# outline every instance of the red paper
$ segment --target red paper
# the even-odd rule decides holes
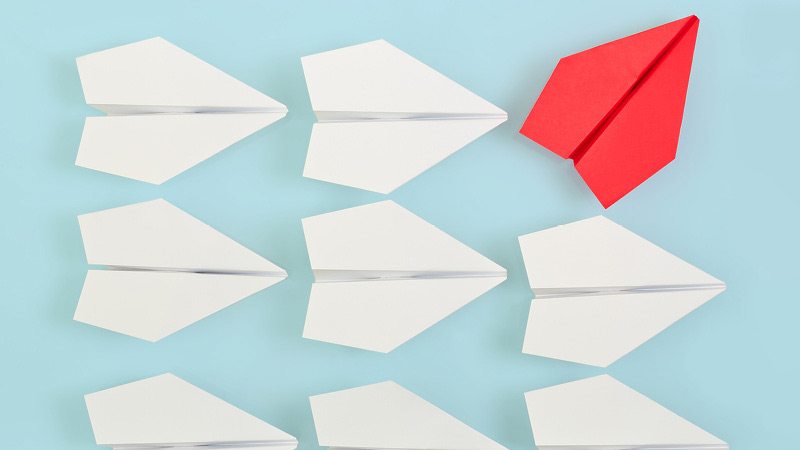
[[[604,207],[609,207],[675,158],[699,20],[695,15],[561,58],[520,131],[524,135],[564,158],[572,159],[579,173]]]

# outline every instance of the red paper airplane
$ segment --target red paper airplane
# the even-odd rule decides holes
[[[605,208],[609,207],[675,158],[699,21],[695,15],[669,23],[562,58],[556,67],[520,131],[524,135],[564,158],[572,159],[578,172]]]

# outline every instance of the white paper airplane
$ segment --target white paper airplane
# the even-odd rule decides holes
[[[337,211],[302,219],[309,256],[315,279],[312,286],[303,337],[385,353],[391,351],[489,290],[506,279],[506,270],[429,223],[390,200]]]
[[[519,237],[529,282],[536,296],[531,307],[523,349],[525,353],[604,367],[608,366],[724,290],[724,283],[606,218],[598,216]]]
[[[415,177],[506,120],[505,112],[406,53],[383,40],[379,40],[308,56],[301,59],[311,102],[318,121],[313,127],[304,172],[306,177],[383,193],[388,193]]]
[[[78,216],[88,264],[106,266],[108,270],[89,270],[83,288],[74,319],[86,323],[153,342],[173,333],[244,298],[281,281],[287,276],[284,270],[204,223],[169,203],[160,199]]]
[[[632,450],[636,449],[669,450],[725,450],[729,448],[726,443],[608,375],[594,377],[527,392],[525,397],[536,445],[540,450],[562,450],[567,449],[584,450]]]
[[[294,437],[175,376],[168,373],[85,395],[85,400],[97,444],[118,449],[202,449],[293,450],[298,444]]]
[[[309,397],[319,445],[339,449],[447,450],[504,450],[505,448],[412,392],[391,381],[384,382]]]
[[[205,160],[236,142],[285,116],[288,109],[280,103],[161,38],[154,38],[78,57],[77,63],[86,103],[108,114],[104,116],[87,117],[75,165],[155,184],[160,184]]]

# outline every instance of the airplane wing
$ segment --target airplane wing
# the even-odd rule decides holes
[[[521,133],[562,157],[572,159],[578,172],[604,207],[609,207],[675,158],[699,21],[695,15],[571,55],[560,60],[521,129]]]
[[[478,297],[506,279],[505,269],[392,201],[384,201],[302,219],[303,227],[315,281],[312,287],[303,337],[381,352],[389,352]]]
[[[307,177],[387,194],[506,120],[505,112],[384,40],[378,40],[304,57],[302,62],[311,102],[318,120],[313,128],[304,173]]]
[[[384,382],[309,397],[319,445],[333,448],[354,449],[410,449],[450,450],[463,449],[486,450],[504,450],[505,448],[410,391],[391,381]]]
[[[536,446],[541,450],[580,449],[664,449],[729,450],[726,443],[608,375],[594,377],[527,392],[525,396]]]
[[[107,270],[90,270],[87,274],[74,319],[83,322],[150,341],[156,341],[286,278],[286,271],[164,200],[159,199],[78,216],[88,264],[106,266]]]
[[[280,103],[161,38],[154,38],[94,53],[76,58],[86,103],[106,113],[107,116],[87,117],[76,161],[77,165],[155,184],[160,184],[210,157],[243,138],[285,116],[287,109]]]
[[[530,284],[536,296],[532,304],[523,349],[525,353],[605,367],[614,362],[724,290],[726,284],[601,215],[522,236],[519,240]]]
[[[293,450],[297,445],[297,440],[292,436],[185,381],[168,373],[85,395],[85,400],[97,444],[120,448],[154,449],[165,448],[197,449],[210,448],[241,448],[255,450],[267,447],[278,450]]]

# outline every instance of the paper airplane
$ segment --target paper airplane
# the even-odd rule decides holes
[[[86,395],[85,400],[97,444],[118,449],[178,449],[182,450],[201,449],[293,450],[298,444],[294,437],[175,376],[168,373]]]
[[[506,270],[429,223],[391,201],[385,201],[306,218],[302,220],[310,260],[315,279],[311,291],[303,337],[380,352],[389,352],[451,314],[506,279]]]
[[[697,17],[692,16],[586,50],[561,59],[521,129],[521,133],[562,157],[572,159],[578,172],[604,207],[609,207],[675,158],[699,21]]]
[[[104,116],[87,117],[75,165],[155,184],[160,184],[214,155],[236,142],[285,116],[288,109],[280,103],[161,38],[154,38],[79,57],[77,63],[86,103],[108,114]]]
[[[506,120],[505,112],[406,53],[383,40],[378,40],[308,56],[301,58],[311,103],[318,120],[313,126],[304,171],[306,177],[387,194],[433,166]]]
[[[608,366],[724,290],[724,283],[604,217],[590,218],[519,237],[529,282],[536,296],[531,307],[523,349],[525,353],[604,367]]]
[[[410,391],[391,381],[380,383],[309,397],[319,445],[339,449],[448,450],[504,450],[504,447],[468,426]]]
[[[729,450],[726,443],[608,375],[599,376],[528,392],[525,396],[536,446],[541,450],[585,449],[608,450],[644,449],[681,450]]]
[[[159,199],[78,216],[88,264],[107,266],[108,270],[88,270],[74,319],[86,323],[153,342],[171,334],[248,296],[279,282],[288,276],[284,270],[166,201]]]

